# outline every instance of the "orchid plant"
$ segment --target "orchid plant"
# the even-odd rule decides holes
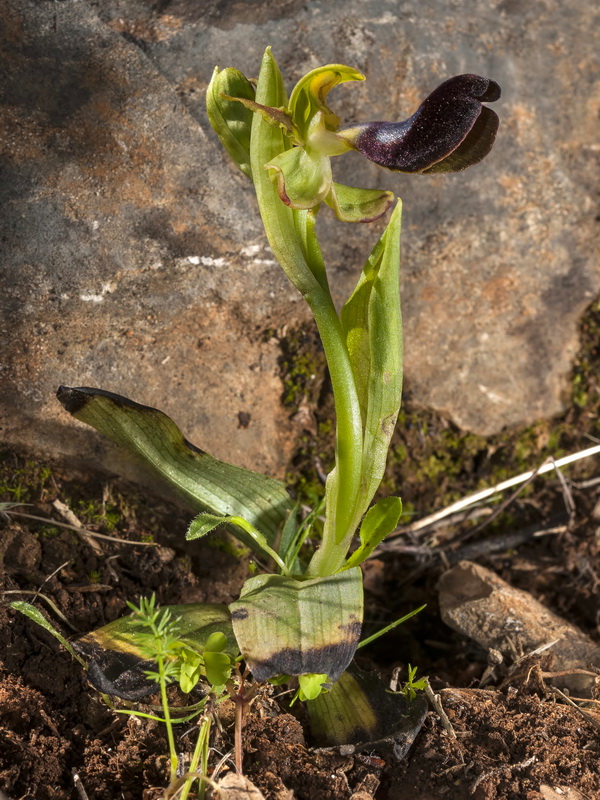
[[[190,445],[174,423],[159,411],[98,389],[61,387],[57,394],[67,411],[136,453],[199,511],[186,536],[193,540],[224,524],[271,564],[274,570],[248,578],[238,599],[225,610],[194,605],[187,612],[202,645],[217,618],[258,681],[299,678],[301,699],[313,699],[343,676],[359,644],[363,614],[362,563],[397,525],[402,509],[400,498],[388,496],[372,504],[384,473],[387,454],[400,406],[402,382],[402,339],[399,283],[401,204],[397,200],[388,224],[371,253],[350,296],[338,313],[331,296],[326,266],[315,230],[316,215],[327,205],[342,223],[369,222],[387,213],[394,203],[393,192],[344,186],[333,179],[331,159],[354,149],[388,170],[426,174],[459,171],[480,161],[492,149],[499,117],[483,103],[498,99],[501,91],[495,81],[466,73],[443,82],[405,122],[371,122],[344,128],[328,104],[330,91],[340,83],[365,80],[363,75],[348,66],[333,64],[313,70],[299,80],[288,97],[277,62],[267,47],[256,83],[234,68],[215,69],[207,91],[207,111],[211,125],[234,163],[253,183],[267,239],[277,261],[310,308],[321,336],[333,387],[336,417],[335,465],[327,477],[324,506],[303,518],[282,483],[220,461]],[[116,651],[125,636],[129,656],[132,652],[131,622],[124,621],[115,636],[115,627],[86,635],[86,648]],[[317,549],[306,559],[302,546],[308,535],[321,534]],[[111,691],[105,674],[97,680],[103,691]],[[186,620],[185,608],[177,607],[178,618]],[[352,552],[355,534],[360,542]]]

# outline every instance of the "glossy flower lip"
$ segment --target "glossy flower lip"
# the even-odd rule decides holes
[[[502,91],[495,81],[472,74],[464,74],[448,79],[430,94],[412,117],[403,122],[373,122],[360,125],[338,132],[338,136],[343,138],[368,159],[391,170],[409,173],[427,173],[460,171],[482,160],[492,149],[499,123],[498,115],[482,103],[498,100]]]

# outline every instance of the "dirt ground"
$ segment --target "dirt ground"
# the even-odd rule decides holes
[[[147,496],[137,487],[96,477],[85,481],[60,468],[4,453],[1,501],[31,503],[17,510],[60,521],[52,502],[57,499],[68,505],[86,527],[139,544],[121,544],[99,539],[99,553],[72,531],[16,515],[2,519],[1,547],[3,603],[0,607],[0,787],[11,800],[53,800],[85,797],[73,786],[76,774],[89,800],[154,799],[165,784],[167,751],[164,733],[158,723],[115,715],[86,681],[85,674],[51,636],[5,605],[12,599],[30,599],[39,591],[54,602],[75,629],[69,632],[40,596],[35,602],[66,635],[86,632],[126,613],[126,600],[155,593],[162,604],[211,601],[228,603],[236,597],[246,573],[247,559],[237,559],[223,538],[183,545],[187,514]],[[437,610],[436,584],[445,562],[401,553],[372,560],[367,567],[367,627],[378,627],[426,601],[427,610],[374,645],[362,662],[389,678],[392,668],[416,664],[440,696],[456,738],[432,709],[409,755],[400,764],[378,753],[349,756],[316,753],[301,722],[271,696],[253,705],[244,728],[245,773],[268,798],[322,798],[452,800],[537,800],[600,797],[600,702],[588,704],[587,715],[557,699],[540,676],[553,667],[547,654],[514,679],[506,681],[507,665],[501,665],[484,689],[476,688],[487,666],[487,653],[444,626]],[[484,554],[479,560],[516,586],[525,589],[590,634],[598,638],[599,528],[596,487],[571,488],[577,511],[563,534],[526,541],[521,547]],[[527,502],[535,502],[542,516],[553,515],[564,501],[559,480],[546,482]],[[226,727],[224,737],[214,743],[214,762],[231,748],[232,731]],[[184,736],[178,746],[184,751],[192,746]]]
[[[519,661],[520,653],[489,670],[490,653],[442,623],[436,588],[441,575],[460,558],[470,558],[534,597],[598,642],[600,638],[600,483],[597,456],[534,481],[484,525],[467,521],[398,538],[399,548],[373,558],[365,564],[365,634],[369,634],[426,602],[426,610],[364,650],[359,662],[388,681],[398,667],[404,680],[409,663],[428,678],[449,721],[444,722],[432,707],[408,755],[400,762],[374,750],[350,757],[314,750],[301,710],[292,714],[276,686],[260,691],[248,713],[243,734],[244,772],[269,800],[545,800],[594,800],[600,797],[600,676],[590,698],[571,705],[553,691],[547,676],[554,670],[551,651]],[[164,730],[155,722],[115,714],[88,684],[83,670],[47,632],[7,606],[19,598],[35,603],[66,636],[76,637],[125,614],[127,601],[155,593],[160,604],[234,601],[247,574],[248,558],[224,534],[185,544],[189,513],[124,482],[94,474],[83,476],[24,455],[6,452],[0,456],[0,502],[25,503],[0,519],[0,798],[14,800],[153,800],[161,796],[167,779],[167,746]],[[480,487],[538,465],[546,454],[558,456],[586,448],[599,437],[600,302],[594,304],[581,325],[581,350],[574,365],[572,400],[563,417],[488,440],[462,434],[441,418],[411,407],[409,391],[391,453],[384,492],[402,487],[407,523]],[[282,367],[287,403],[301,430],[294,468],[295,490],[309,501],[319,490],[319,477],[331,456],[331,401],[312,333],[283,348]],[[94,545],[55,523],[65,520],[53,504],[58,499],[89,529],[130,543],[96,539]],[[211,742],[212,766],[232,750],[233,730],[228,720]],[[190,730],[179,732],[178,751],[192,751]],[[64,615],[71,629],[59,619],[48,600]],[[552,535],[535,535],[551,525],[557,528]]]

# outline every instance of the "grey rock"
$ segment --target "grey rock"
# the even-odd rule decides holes
[[[454,630],[472,639],[488,651],[493,651],[493,659],[499,664],[498,653],[514,661],[515,653],[527,655],[547,645],[554,658],[554,670],[564,671],[568,674],[557,676],[557,684],[578,694],[583,691],[588,696],[594,684],[593,672],[578,675],[578,671],[600,666],[600,647],[575,625],[551,612],[527,592],[515,589],[490,570],[470,561],[462,561],[443,574],[439,582],[439,594],[440,614],[443,621]]]
[[[223,171],[214,168],[215,149],[207,147],[205,132],[184,109],[173,87],[154,69],[142,51],[105,25],[85,3],[1,3],[4,35],[2,134],[3,251],[2,335],[6,350],[2,361],[1,440],[113,467],[115,455],[97,435],[69,418],[54,396],[58,384],[99,386],[162,409],[177,421],[189,439],[220,458],[267,472],[281,472],[290,448],[287,417],[279,402],[282,389],[278,375],[279,347],[262,335],[266,327],[292,316],[298,301],[258,236],[251,215],[245,215],[222,193]]]
[[[498,140],[489,158],[469,171],[449,176],[401,176],[383,171],[352,153],[333,162],[337,179],[358,185],[392,188],[404,199],[403,272],[407,384],[416,400],[444,412],[462,427],[484,434],[558,413],[563,406],[581,313],[600,290],[597,227],[599,60],[594,36],[600,13],[592,0],[579,0],[566,9],[553,2],[428,2],[385,0],[226,2],[123,0],[47,3],[0,0],[3,29],[3,106],[0,139],[3,156],[3,312],[6,347],[0,408],[4,421],[1,440],[68,454],[93,454],[104,465],[114,457],[93,437],[66,418],[52,397],[56,383],[99,386],[166,410],[197,445],[238,464],[281,473],[290,450],[290,425],[278,402],[277,347],[260,336],[265,327],[307,320],[308,314],[268,255],[249,182],[228,163],[208,125],[202,97],[215,63],[256,75],[263,48],[270,43],[290,85],[307,70],[326,62],[349,63],[367,74],[367,83],[338,87],[330,100],[345,121],[406,118],[441,80],[468,70],[499,81],[504,98],[493,106],[502,119]],[[338,303],[344,301],[383,223],[346,227],[323,212],[320,224]],[[238,413],[250,414],[250,425],[240,428]]]

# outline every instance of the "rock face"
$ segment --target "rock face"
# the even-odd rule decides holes
[[[497,144],[487,160],[467,172],[448,176],[399,176],[380,169],[353,153],[333,161],[337,179],[351,184],[392,189],[404,199],[403,272],[407,382],[416,400],[448,414],[460,426],[483,434],[560,412],[582,311],[600,290],[597,207],[600,62],[593,36],[600,14],[592,0],[580,0],[565,13],[554,0],[455,3],[379,0],[238,2],[119,0],[49,3],[0,0],[3,107],[0,119],[3,257],[2,327],[6,353],[2,359],[1,440],[45,450],[115,464],[96,436],[67,419],[53,396],[58,383],[99,386],[169,412],[193,442],[228,461],[281,474],[289,451],[289,423],[279,404],[278,347],[262,333],[268,327],[307,320],[307,314],[267,251],[249,182],[228,163],[207,123],[202,96],[215,63],[256,75],[263,47],[270,43],[289,84],[318,64],[341,61],[364,71],[368,82],[337,88],[330,101],[345,122],[406,118],[438,83],[455,73],[476,72],[500,82],[504,98],[493,106],[502,120]],[[382,225],[342,226],[323,212],[321,225],[338,301],[343,301]]]

